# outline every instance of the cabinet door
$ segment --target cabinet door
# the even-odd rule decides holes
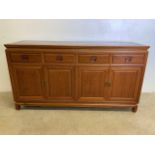
[[[92,102],[99,101],[103,101],[105,100],[107,95],[106,96],[107,91],[106,82],[108,77],[108,73],[109,71],[108,67],[85,67],[83,66],[78,68],[78,96],[80,101],[88,101]]]
[[[47,94],[47,98],[54,100],[72,100],[74,99],[75,85],[74,87],[75,81],[75,71],[74,67],[70,66],[48,66],[45,68],[46,76]]]
[[[140,67],[112,67],[110,71],[110,78],[111,86],[109,87],[110,89],[110,100],[121,101],[136,101],[138,99],[137,97],[140,90],[141,78],[142,72],[142,68]]]
[[[13,65],[12,69],[13,73],[13,80],[15,85],[14,88],[16,93],[17,99],[18,100],[22,100],[22,101],[26,100],[30,101],[43,99],[44,97],[43,79],[43,70],[41,66],[27,65]]]

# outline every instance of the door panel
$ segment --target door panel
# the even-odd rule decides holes
[[[110,91],[110,100],[130,100],[135,101],[137,100],[136,97],[138,93],[141,79],[141,74],[142,72],[141,67],[112,67],[110,73],[110,80],[111,84]]]
[[[75,79],[75,71],[74,67],[70,66],[47,66],[45,70],[47,84],[47,97],[51,99],[58,100],[72,100],[74,99],[75,91],[75,85],[74,87]]]
[[[107,67],[79,67],[78,72],[78,92],[79,100],[82,101],[101,101],[105,100],[106,92],[107,92],[106,89],[105,83],[108,77],[108,71],[109,71]]]
[[[19,99],[28,100],[34,100],[43,99],[44,97],[43,79],[43,70],[41,66],[25,65],[14,65],[12,69],[13,69],[13,79],[15,82],[17,94],[17,98]]]

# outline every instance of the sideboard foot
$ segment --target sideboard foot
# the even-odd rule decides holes
[[[16,110],[20,110],[21,109],[21,105],[16,104],[15,106]]]
[[[132,108],[132,112],[135,112],[133,113],[137,112],[138,108],[138,106],[136,106]]]

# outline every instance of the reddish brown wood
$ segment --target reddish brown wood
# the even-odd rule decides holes
[[[94,107],[99,108],[131,108],[136,106],[134,105],[129,103],[129,104],[109,103],[97,103],[99,102],[93,103],[88,103],[82,104],[84,103],[80,102],[77,104],[77,102],[70,102],[72,103],[64,102],[57,102],[59,103],[53,102],[52,104],[52,102],[44,104],[46,103],[43,102],[37,102],[37,104],[35,103],[23,103],[24,106],[33,106],[48,107],[92,107],[96,108]]]
[[[79,100],[82,101],[91,101],[89,102],[101,101],[105,100],[106,96],[106,90],[107,88],[105,83],[108,81],[108,77],[109,69],[108,67],[87,67],[83,66],[78,68],[78,92]]]
[[[110,91],[110,96],[109,94],[110,100],[115,100],[113,101],[120,100],[130,100],[137,101],[138,94],[139,90],[139,88],[138,88],[140,84],[142,73],[142,67],[126,67],[119,66],[115,67],[111,67],[110,74],[110,84],[111,82]]]
[[[33,100],[39,100],[43,98],[44,94],[44,86],[43,71],[42,66],[36,65],[19,65],[15,64],[11,66],[12,70],[13,79],[14,83],[14,86],[16,90],[16,95],[17,95],[19,99],[25,100],[29,100],[31,98]]]
[[[108,55],[96,55],[95,52],[93,56],[92,54],[79,55],[78,59],[79,63],[85,63],[92,64],[90,63],[95,64],[109,64],[110,60],[110,56]]]
[[[52,100],[74,100],[75,96],[75,68],[72,66],[60,66],[56,65],[58,66],[47,66],[45,69],[46,80],[47,98],[51,99]]]
[[[15,104],[15,106],[16,110],[20,110],[21,109],[21,105],[17,104]]]
[[[45,62],[48,63],[74,63],[75,61],[75,55],[73,54],[67,54],[59,53],[57,54],[45,54]]]
[[[123,55],[125,54],[118,54],[120,55],[117,54],[115,55],[113,55],[112,59],[112,63],[115,64],[144,64],[144,60],[145,60],[144,54],[134,55],[136,54],[129,54]]]
[[[137,106],[139,99],[146,63],[148,46],[131,43],[93,43],[95,42],[88,43],[60,42],[47,42],[27,41],[23,41],[12,44],[6,44],[6,52],[12,87],[17,109],[19,108],[19,102],[21,105],[36,106],[80,107],[123,107],[131,107],[133,111],[137,111]]]
[[[31,53],[33,54],[25,53],[11,53],[10,56],[11,61],[14,63],[40,63],[41,61],[41,54],[35,54]]]
[[[148,46],[139,44],[130,42],[90,42],[84,42],[62,41],[29,41],[21,41],[17,42],[8,44],[5,44],[5,47],[10,48],[43,48],[47,49],[48,48],[52,48],[61,49],[70,48],[74,49],[79,48],[77,49],[86,48],[95,48],[95,49],[99,48],[116,49],[134,49],[132,48],[138,49],[142,49],[146,50],[150,47]]]
[[[138,106],[134,106],[133,108],[132,106],[132,112],[135,112],[133,113],[137,112],[138,108]]]

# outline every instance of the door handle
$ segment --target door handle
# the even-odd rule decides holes
[[[91,56],[90,59],[91,62],[96,62],[97,60],[97,56]]]
[[[63,61],[63,56],[59,55],[57,56],[56,57],[56,61]]]
[[[21,59],[25,61],[28,61],[29,60],[29,56],[27,55],[21,55]]]
[[[128,57],[126,57],[125,60],[126,63],[130,63],[132,61],[132,57],[130,56]]]

